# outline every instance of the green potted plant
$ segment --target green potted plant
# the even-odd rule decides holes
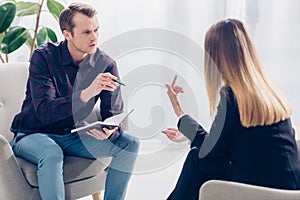
[[[8,55],[16,50],[21,47],[24,43],[28,46],[30,50],[29,57],[30,58],[34,49],[38,46],[48,41],[57,42],[57,37],[55,32],[50,28],[46,26],[40,25],[40,19],[43,12],[50,12],[54,17],[57,21],[61,11],[64,9],[64,6],[60,3],[54,0],[40,0],[37,2],[20,1],[12,0],[5,0],[0,6],[0,59],[2,63],[9,62]],[[35,22],[34,28],[30,27],[29,28],[21,26],[12,26],[13,22],[18,16],[19,18],[26,17],[30,17],[34,18]],[[43,10],[45,6],[46,10]]]

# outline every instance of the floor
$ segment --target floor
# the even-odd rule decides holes
[[[167,197],[174,187],[180,172],[183,163],[186,156],[188,150],[188,146],[186,143],[180,144],[173,143],[163,147],[158,143],[153,142],[150,144],[143,144],[142,153],[138,158],[135,171],[129,184],[127,192],[126,200],[163,200]],[[78,199],[80,200],[92,200],[91,196],[86,197]],[[155,149],[157,150],[150,153],[146,151],[150,149]]]

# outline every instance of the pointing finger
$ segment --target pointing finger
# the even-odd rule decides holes
[[[174,88],[177,78],[177,75],[175,75],[173,80],[171,84],[172,88]]]

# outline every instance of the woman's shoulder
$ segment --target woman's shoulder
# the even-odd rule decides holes
[[[220,103],[226,107],[227,113],[229,110],[233,113],[237,113],[239,116],[238,103],[236,97],[231,87],[227,85],[226,85],[222,87],[220,93]]]
[[[232,88],[228,85],[225,85],[221,88],[221,92],[225,92],[225,94],[233,94],[233,92]]]
[[[221,98],[222,96],[224,97],[228,100],[232,100],[236,101],[235,99],[235,95],[232,89],[229,85],[226,85],[222,87],[220,91]]]

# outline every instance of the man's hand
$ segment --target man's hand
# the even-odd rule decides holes
[[[91,136],[97,139],[98,140],[105,140],[109,138],[112,134],[113,132],[117,131],[118,127],[116,127],[112,129],[103,128],[103,130],[100,130],[95,128],[88,131],[86,133]]]
[[[108,72],[106,73],[100,73],[87,88],[83,90],[80,96],[80,97],[83,102],[87,102],[88,101],[93,97],[99,94],[102,90],[113,91],[120,85],[114,80],[117,80],[117,77]]]
[[[176,115],[180,118],[184,113],[182,109],[179,101],[177,97],[177,94],[180,93],[184,93],[184,92],[183,88],[177,85],[175,85],[177,79],[177,75],[176,74],[171,84],[171,86],[167,84],[165,85],[167,88],[167,93],[172,104],[173,108],[174,111]]]

